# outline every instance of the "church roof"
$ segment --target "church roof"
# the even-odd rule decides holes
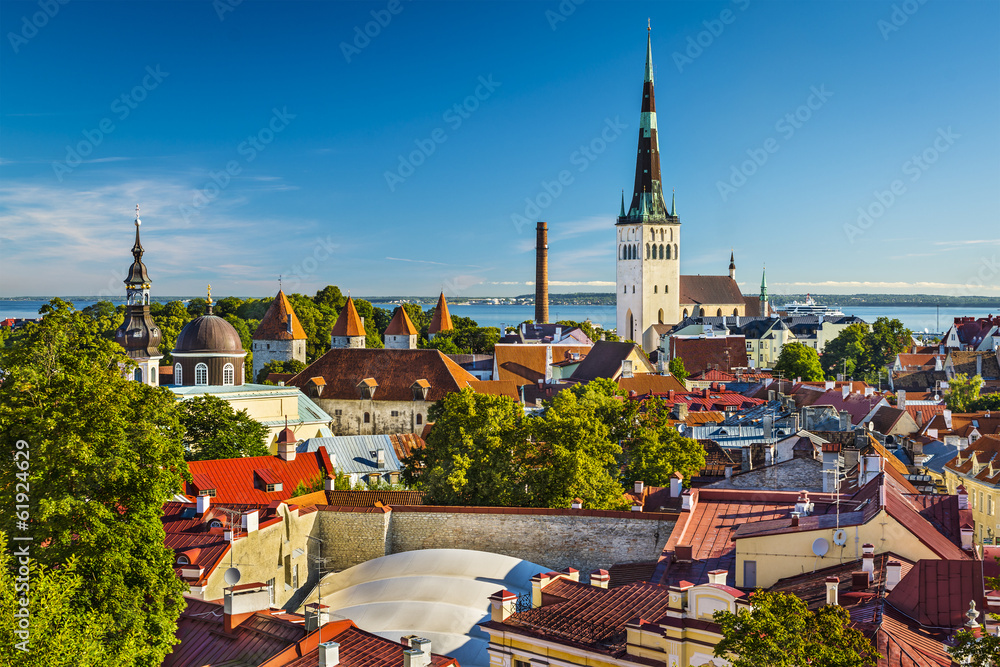
[[[630,219],[641,219],[651,216],[658,218],[665,218],[672,213],[667,210],[662,190],[659,146],[657,132],[652,60],[650,39],[647,34],[647,48],[637,156],[633,196],[627,215]]]
[[[300,323],[287,296],[280,289],[277,295],[270,305],[253,336],[253,340],[299,340],[306,339],[307,335]],[[288,320],[290,316],[291,322],[290,328]]]
[[[239,334],[232,325],[220,316],[208,314],[192,320],[184,326],[177,338],[174,352],[230,353],[234,355],[241,355],[245,354]]]
[[[714,304],[745,304],[744,299],[737,283],[727,275],[720,276],[682,275],[679,280],[680,290],[680,306],[689,305]]]
[[[429,333],[434,334],[445,331],[453,330],[453,325],[443,291],[440,295],[436,308],[429,327]]]
[[[351,297],[348,297],[347,301],[342,309],[332,330],[332,336],[348,336],[353,337],[366,335],[363,324]]]
[[[406,336],[418,335],[418,332],[403,307],[398,306],[391,320],[383,335]]]

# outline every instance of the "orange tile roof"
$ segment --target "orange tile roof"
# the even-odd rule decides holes
[[[412,322],[405,310],[402,306],[398,306],[391,320],[383,335],[408,336],[417,335],[418,332]]]
[[[1000,436],[992,435],[984,435],[966,449],[959,452],[959,456],[945,464],[946,468],[962,476],[974,479],[985,484],[1000,488]]]
[[[477,381],[468,382],[470,387],[475,393],[500,396],[505,396],[520,401],[519,386],[516,382],[499,380],[487,381]]]
[[[307,483],[334,471],[325,447],[314,452],[299,452],[293,461],[286,461],[279,456],[268,456],[189,462],[189,469],[196,482],[187,484],[188,495],[197,495],[198,489],[207,483],[213,484],[217,494],[211,502],[230,503],[269,503],[276,500],[284,501],[290,498],[299,482]],[[282,491],[267,492],[263,483],[275,483],[282,482]]]
[[[518,385],[533,384],[546,377],[546,345],[538,344],[497,344],[494,351],[497,374],[495,380],[512,382]],[[587,355],[591,350],[591,346],[579,345],[551,345],[553,360],[564,360],[566,352],[575,352],[583,356]]]
[[[430,334],[435,334],[440,332],[453,330],[453,326],[451,318],[443,292],[441,292],[428,330]]]
[[[307,336],[295,313],[289,300],[281,290],[273,300],[253,335],[253,340],[305,340]],[[291,316],[291,332],[288,331],[288,316]]]
[[[639,373],[630,378],[618,378],[619,389],[627,394],[633,391],[639,396],[644,396],[650,394],[662,394],[670,391],[681,392],[686,391],[685,387],[673,376],[664,376],[651,373]]]
[[[695,411],[689,412],[684,420],[679,420],[690,426],[699,425],[703,425],[709,422],[713,422],[719,425],[725,418],[725,413],[720,411],[707,410],[703,411]]]
[[[348,298],[331,332],[333,336],[366,336],[362,322],[351,297]]]

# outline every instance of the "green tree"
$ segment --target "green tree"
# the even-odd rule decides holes
[[[0,542],[4,547],[0,552],[0,664],[27,667],[113,667],[112,658],[102,640],[105,624],[112,620],[105,614],[98,614],[80,606],[80,601],[85,595],[83,578],[78,571],[76,559],[71,558],[57,569],[46,568],[33,559],[27,563],[30,592],[17,590],[18,583],[12,554],[6,548],[7,536],[0,531]],[[22,595],[29,601],[25,610],[30,616],[30,629],[22,630],[19,625]]]
[[[214,314],[222,316],[232,315],[238,317],[239,309],[243,304],[243,300],[236,297],[229,296],[218,300],[215,304],[213,310]],[[240,318],[244,319],[248,318]]]
[[[382,349],[384,346],[381,336],[382,329],[379,328],[377,319],[375,315],[375,309],[371,303],[365,300],[355,298],[354,303],[360,317],[363,318],[366,335],[366,347],[369,349]],[[386,327],[389,320],[385,320]],[[391,312],[389,316],[391,319]]]
[[[996,410],[1000,411],[1000,393],[994,393],[981,396],[967,407],[970,412],[975,412],[991,410]]]
[[[820,364],[818,355],[814,349],[798,342],[790,342],[783,346],[773,370],[788,378],[796,378],[801,377],[803,381],[819,381],[825,378]]]
[[[714,655],[729,660],[733,667],[873,667],[881,657],[876,651],[870,640],[852,626],[849,612],[841,606],[825,606],[814,612],[810,611],[803,601],[793,595],[759,590],[751,595],[752,608],[735,614],[726,610],[715,612],[713,616],[723,635],[723,639],[715,646]]]
[[[680,435],[667,418],[670,411],[664,406],[662,399],[656,398],[645,401],[640,411],[638,401],[628,401],[622,404],[622,417],[617,423],[632,425],[631,432],[622,442],[626,460],[625,483],[630,486],[636,481],[642,481],[651,486],[667,487],[675,471],[683,474],[685,484],[689,486],[691,479],[699,474],[705,464],[705,449],[697,441]]]
[[[180,419],[185,431],[184,436],[187,458],[192,461],[226,459],[269,455],[267,444],[269,432],[268,427],[251,418],[245,410],[235,411],[230,404],[217,396],[203,395],[180,403]]]
[[[418,347],[422,349],[436,349],[440,351],[444,354],[454,354],[469,353],[468,351],[458,347],[455,341],[455,331],[445,331],[437,334],[432,340],[422,339],[418,342]]]
[[[825,344],[821,360],[822,367],[829,379],[835,378],[837,374],[843,374],[845,378],[853,378],[859,368],[869,356],[868,346],[871,332],[867,323],[854,323],[843,329],[837,337]]]
[[[338,286],[329,285],[318,291],[312,299],[317,306],[325,306],[334,311],[339,311],[343,306],[346,300]]]
[[[499,506],[521,505],[523,501],[522,483],[523,473],[518,457],[524,442],[521,407],[510,398],[476,393],[464,388],[461,392],[450,393],[429,409],[428,420],[435,423],[424,448],[415,450],[404,461],[403,479],[406,484],[423,491],[428,504]]]
[[[266,384],[268,375],[272,373],[298,373],[306,368],[306,364],[296,359],[282,361],[280,360],[273,360],[264,365],[256,378],[257,384]]]
[[[689,375],[685,368],[683,360],[681,357],[673,357],[668,364],[668,372],[684,385]]]
[[[422,308],[420,304],[412,303],[401,304],[418,332],[424,332],[423,335],[426,335],[426,330],[429,326],[431,319],[430,311],[425,312]]]
[[[964,413],[972,411],[974,405],[977,405],[980,397],[980,391],[985,383],[980,374],[970,377],[965,374],[957,374],[948,382],[949,388],[944,397],[945,403],[949,410],[956,413]]]
[[[287,295],[298,318],[307,336],[306,347],[307,362],[311,362],[323,355],[330,347],[331,332],[337,318],[338,310],[324,302],[317,304],[311,299],[300,294]]]
[[[132,364],[117,344],[102,337],[95,321],[57,298],[41,309],[42,322],[28,325],[23,335],[0,358],[5,377],[0,385],[0,445],[6,452],[27,451],[30,459],[7,457],[0,469],[0,487],[13,491],[19,482],[30,489],[29,531],[35,545],[31,554],[45,571],[68,568],[73,557],[80,582],[69,607],[80,613],[91,614],[100,622],[89,637],[102,645],[111,665],[158,665],[176,642],[175,631],[186,585],[173,574],[174,553],[165,547],[160,508],[179,488],[187,474],[176,402],[170,390],[132,382],[125,377]],[[14,492],[0,495],[0,527],[8,536],[26,533],[16,521]]]
[[[543,414],[530,420],[529,425],[533,446],[527,461],[528,469],[526,480],[532,505],[546,507],[569,507],[575,498],[582,498],[585,507],[595,509],[625,509],[627,504],[623,495],[619,460],[623,449],[612,436],[613,430],[607,416],[615,414],[620,402],[601,385],[589,382],[560,392],[546,404]]]
[[[870,375],[880,375],[899,353],[904,352],[910,347],[913,337],[911,331],[903,325],[900,320],[883,317],[879,317],[872,326],[867,340],[866,353],[863,363],[863,371]]]

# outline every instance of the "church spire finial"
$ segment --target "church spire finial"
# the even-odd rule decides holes
[[[213,314],[213,302],[211,294],[211,287],[210,283],[207,287],[207,297],[206,302],[207,312],[208,316]]]
[[[622,189],[621,201],[620,218],[624,218],[626,214],[625,211],[624,194],[624,190]]]
[[[661,183],[660,160],[656,117],[651,46],[651,23],[647,23],[647,49],[645,65],[645,75],[643,85],[634,187],[630,206],[627,209],[627,216],[639,216],[642,205],[641,199],[648,197],[646,215],[656,219],[663,219],[668,215]]]
[[[672,192],[672,202],[670,215],[673,217],[676,217],[676,194],[674,189]]]
[[[653,82],[653,69],[651,51],[651,19],[648,19],[647,28],[647,49],[645,75],[645,81],[651,83]]]

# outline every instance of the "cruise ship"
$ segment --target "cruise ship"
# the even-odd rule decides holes
[[[793,301],[782,306],[779,306],[775,309],[781,312],[786,312],[788,316],[814,315],[821,316],[843,316],[844,314],[838,307],[818,304],[808,293],[804,302]]]

